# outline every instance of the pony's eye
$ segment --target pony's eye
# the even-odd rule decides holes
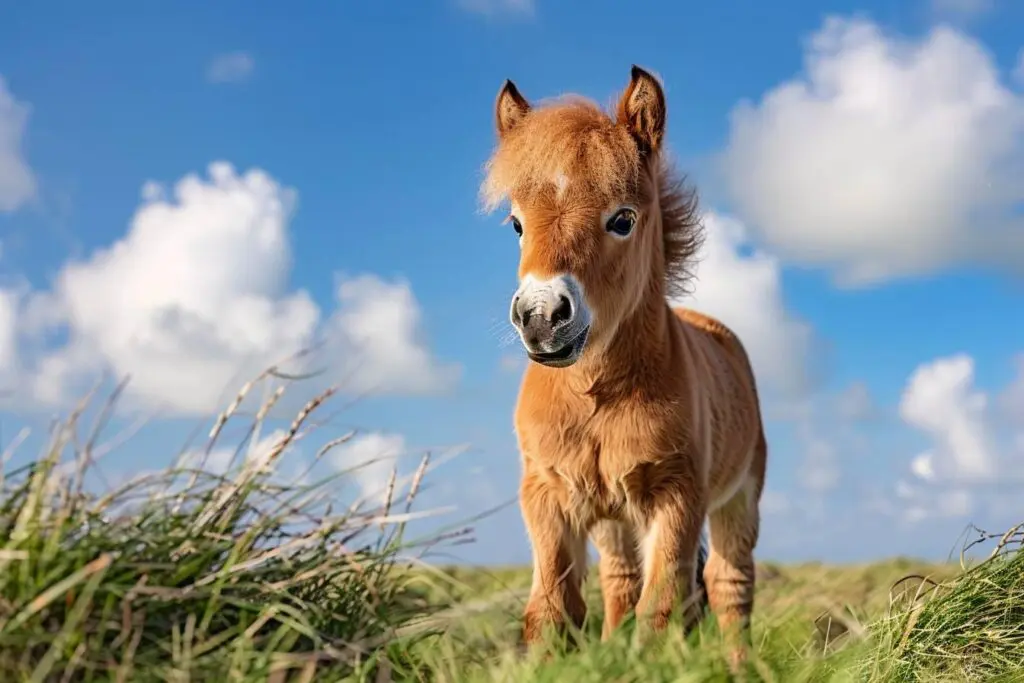
[[[517,235],[521,237],[523,233],[523,229],[519,219],[514,216],[510,216],[510,220],[515,231]]]
[[[605,226],[607,231],[616,235],[623,237],[628,236],[634,228],[637,218],[636,212],[628,208],[623,208],[616,212],[608,221]]]

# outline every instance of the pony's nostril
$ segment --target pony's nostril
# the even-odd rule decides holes
[[[559,304],[552,314],[551,319],[551,323],[553,327],[557,326],[569,320],[572,315],[572,310],[571,303],[568,297],[561,295],[559,298]]]
[[[519,325],[522,321],[522,316],[519,309],[519,303],[520,299],[519,296],[515,296],[512,302],[511,309],[511,315],[513,324]]]

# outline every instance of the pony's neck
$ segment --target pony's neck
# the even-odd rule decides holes
[[[611,389],[621,384],[623,389],[634,385],[648,374],[660,372],[670,351],[670,329],[672,314],[660,282],[648,284],[642,298],[631,315],[621,322],[614,334],[581,369],[587,376],[588,383],[604,386]]]

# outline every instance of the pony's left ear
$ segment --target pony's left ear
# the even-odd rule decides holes
[[[664,135],[666,123],[666,103],[662,86],[654,76],[637,65],[633,65],[631,71],[631,81],[620,99],[617,110],[617,123],[626,127],[631,132],[644,153],[656,153],[660,148]]]

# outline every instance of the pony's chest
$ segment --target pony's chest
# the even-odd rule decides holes
[[[523,427],[520,435],[524,456],[558,494],[564,508],[585,525],[599,518],[617,518],[629,513],[629,508],[641,505],[647,488],[643,482],[667,457],[660,428],[633,417],[629,419],[573,420],[539,420]]]

